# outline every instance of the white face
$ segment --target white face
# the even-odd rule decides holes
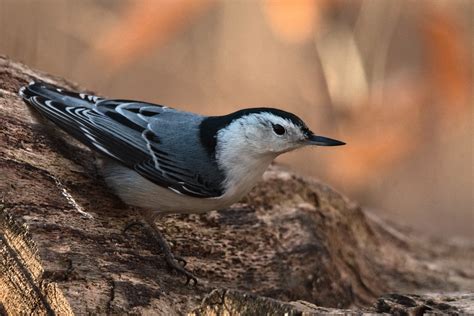
[[[296,149],[305,145],[307,137],[301,127],[291,121],[291,120],[266,112],[255,113],[244,116],[234,121],[225,129],[218,133],[220,140],[225,140],[239,148],[245,147],[246,154],[278,156],[276,155]]]
[[[302,121],[295,116],[291,119],[284,116],[292,117],[291,113],[283,112],[283,116],[263,111],[242,116],[236,119],[217,133],[216,152],[216,159],[220,168],[226,172],[226,197],[234,202],[248,192],[259,179],[273,159],[283,153],[308,145],[332,146],[343,145],[343,142],[315,135],[306,127]],[[269,111],[278,112],[275,108]]]

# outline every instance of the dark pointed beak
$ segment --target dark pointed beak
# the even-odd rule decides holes
[[[325,137],[312,134],[312,135],[309,136],[307,142],[308,145],[327,146],[337,146],[343,145],[347,144],[341,141]]]

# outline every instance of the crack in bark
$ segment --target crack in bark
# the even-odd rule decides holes
[[[31,273],[27,266],[25,266],[24,261],[18,254],[14,249],[14,248],[4,236],[0,233],[0,243],[3,244],[4,248],[17,266],[19,271],[23,276],[26,279],[27,283],[41,303],[46,311],[48,315],[56,315],[52,308],[47,299],[40,288],[36,284],[34,278]]]
[[[26,162],[19,160],[8,158],[0,157],[0,161],[10,162],[26,167],[32,171],[32,169],[39,172],[44,176],[48,178],[54,182],[56,186],[60,191],[62,196],[66,199],[68,203],[72,208],[85,217],[89,219],[93,219],[94,217],[83,209],[75,200],[71,194],[68,191],[65,185],[63,185],[59,179],[47,170],[38,167]]]
[[[108,281],[110,284],[110,292],[109,299],[106,306],[107,306],[106,311],[107,309],[107,315],[113,314],[112,313],[112,302],[114,301],[115,297],[115,293],[116,285],[114,280],[113,279],[109,279]]]

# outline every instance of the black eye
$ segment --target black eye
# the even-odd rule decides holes
[[[284,127],[278,124],[272,124],[274,132],[278,135],[282,135],[286,132]]]

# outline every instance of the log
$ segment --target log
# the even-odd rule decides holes
[[[123,232],[125,225],[141,217],[139,211],[126,206],[107,189],[95,166],[95,157],[88,149],[69,138],[58,137],[36,122],[16,91],[34,78],[73,89],[79,88],[66,80],[33,70],[22,64],[0,56],[0,313],[15,315],[28,313],[39,314],[182,314],[207,315],[264,313],[275,314],[327,313],[448,311],[454,313],[472,311],[474,304],[472,279],[474,275],[471,262],[474,251],[472,245],[429,239],[403,228],[396,227],[365,211],[354,202],[317,180],[300,176],[280,166],[273,166],[265,173],[263,181],[243,200],[230,208],[201,215],[168,216],[158,223],[171,242],[174,252],[183,256],[200,280],[196,287],[184,285],[184,280],[168,270],[159,249],[139,227]],[[446,292],[458,292],[450,296]]]

